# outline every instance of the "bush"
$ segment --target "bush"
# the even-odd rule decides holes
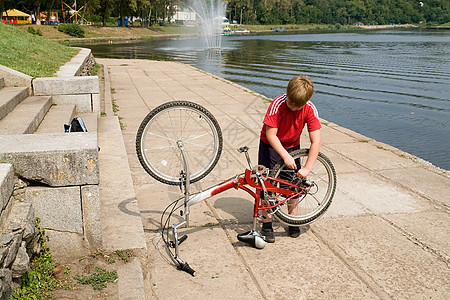
[[[29,33],[35,35],[36,33],[35,29],[31,26],[28,26],[27,31]]]
[[[30,25],[27,29],[27,32],[31,34],[36,35],[42,36],[43,34],[41,30],[39,28],[36,30],[31,26]]]
[[[85,33],[83,28],[78,24],[60,24],[62,25],[58,25],[58,30],[61,32],[63,32],[71,36],[83,38]]]

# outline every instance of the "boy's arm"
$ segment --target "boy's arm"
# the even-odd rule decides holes
[[[293,158],[286,150],[282,145],[277,135],[278,128],[272,127],[268,125],[266,125],[266,137],[269,142],[269,143],[285,162],[286,166],[292,169],[296,169],[297,168],[295,162]]]
[[[319,153],[321,142],[321,137],[320,130],[314,130],[316,131],[309,132],[309,136],[311,143],[309,152],[307,160],[304,166],[297,172],[297,176],[302,178],[307,176],[311,170],[313,166],[313,165],[317,158]]]

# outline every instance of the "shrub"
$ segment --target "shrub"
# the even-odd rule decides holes
[[[31,34],[36,35],[42,36],[43,34],[41,30],[39,28],[36,30],[31,26],[30,25],[27,29],[27,32]]]
[[[58,25],[58,30],[61,32],[63,32],[71,36],[78,37],[84,37],[84,29],[78,24],[60,24],[62,25]]]
[[[32,26],[28,26],[27,31],[29,33],[34,35],[35,33],[36,35],[36,31],[35,30]]]

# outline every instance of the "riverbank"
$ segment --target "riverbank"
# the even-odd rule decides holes
[[[134,40],[166,38],[173,38],[183,36],[195,35],[200,34],[201,27],[173,26],[130,27],[119,27],[83,26],[85,33],[85,37],[81,38],[71,36],[59,31],[56,26],[38,25],[31,25],[35,30],[40,29],[44,38],[68,44],[99,42],[111,42],[127,40]],[[235,25],[231,27],[249,31],[253,33],[273,32],[273,28],[282,28],[288,31],[298,32],[302,31],[323,30],[350,30],[373,29],[379,29],[392,28],[419,27],[412,24],[388,25],[365,25],[357,26],[353,25],[315,24],[307,24],[303,25]],[[24,31],[28,30],[29,25],[17,25],[18,28]]]

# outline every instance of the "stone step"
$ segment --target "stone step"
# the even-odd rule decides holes
[[[138,207],[126,151],[118,119],[117,117],[101,117],[99,124],[98,144],[101,149],[99,153],[99,169],[101,210],[103,233],[103,245],[104,249],[112,250],[123,249],[144,249],[146,246],[140,212]],[[126,206],[126,210],[120,208]],[[122,225],[127,223],[127,227]]]
[[[50,96],[31,96],[24,100],[11,112],[2,120],[0,122],[0,135],[15,134],[29,134],[34,132],[43,119],[45,115],[51,107],[52,103]]]
[[[67,104],[61,104],[57,105],[53,105],[49,110],[42,122],[40,124],[38,128],[35,132],[35,134],[50,133],[64,133],[64,124],[70,125],[71,120],[75,115],[75,105]]]
[[[16,106],[25,99],[29,96],[28,88],[24,87],[4,87],[0,89],[0,120],[1,120],[12,111],[13,111]]]
[[[4,79],[2,76],[0,79],[0,88],[1,90],[4,86]]]
[[[99,185],[98,154],[97,133],[93,132],[83,133],[63,133],[31,134],[5,135],[0,135],[0,157],[2,161],[13,164],[15,171],[20,177],[50,186],[56,187],[78,185]]]
[[[89,113],[79,113],[75,116],[78,117],[80,117],[83,121],[89,133],[90,132],[97,132],[98,124],[98,115],[96,112],[93,112]]]
[[[14,181],[13,176],[14,174],[13,169],[11,164],[1,163],[0,164],[0,211],[4,211],[3,210],[8,202],[12,194],[14,186]]]
[[[108,250],[117,250],[132,249],[137,258],[119,268],[118,299],[145,299],[143,275],[142,267],[148,264],[148,254],[142,222],[134,188],[124,142],[118,118],[114,117],[101,117],[99,121],[98,136],[98,144],[101,149],[99,153],[100,203],[101,201],[102,248]]]

